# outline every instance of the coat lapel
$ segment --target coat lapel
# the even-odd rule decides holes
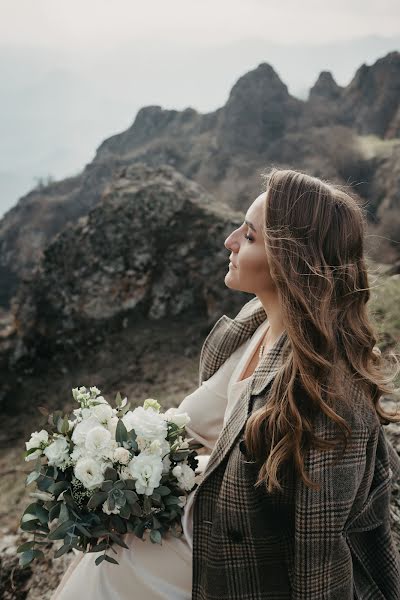
[[[235,405],[215,444],[206,467],[199,480],[199,484],[195,491],[195,497],[198,490],[204,483],[209,476],[223,460],[233,445],[244,426],[251,411],[251,397],[263,392],[272,381],[280,367],[287,338],[286,330],[276,341],[273,346],[262,358]],[[199,379],[199,385],[211,377],[238,347],[247,340],[267,317],[260,300],[256,297],[246,304],[233,320],[225,315],[218,320],[204,342],[200,356]]]

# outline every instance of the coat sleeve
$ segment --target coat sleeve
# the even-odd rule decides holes
[[[352,436],[348,439],[347,448],[342,455],[343,444],[337,449],[319,450],[310,448],[305,454],[305,469],[311,480],[320,484],[320,490],[313,490],[305,484],[300,477],[296,477],[295,490],[295,513],[294,558],[292,573],[292,600],[354,600],[352,557],[345,533],[346,524],[362,504],[368,493],[366,483],[374,469],[374,454],[377,432],[371,431],[358,415],[354,415],[354,420],[349,424],[352,429]],[[326,439],[334,439],[337,435],[338,429],[323,412],[317,421],[315,434]]]

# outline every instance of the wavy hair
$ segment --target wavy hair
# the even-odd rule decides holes
[[[282,366],[272,384],[266,404],[251,414],[246,424],[244,436],[247,451],[262,465],[255,486],[265,484],[268,492],[282,489],[278,476],[279,468],[287,461],[292,461],[295,469],[306,485],[313,489],[320,487],[309,478],[304,468],[304,451],[310,447],[325,449],[340,445],[339,437],[330,442],[313,433],[313,415],[322,411],[339,426],[345,448],[351,429],[345,419],[334,410],[339,400],[346,402],[346,395],[341,376],[343,365],[366,393],[365,397],[375,409],[381,423],[400,422],[400,415],[386,413],[379,404],[380,395],[400,391],[391,384],[400,372],[399,362],[393,352],[397,368],[393,375],[384,370],[384,358],[376,344],[377,334],[366,310],[370,292],[364,249],[367,219],[364,204],[356,194],[328,181],[294,170],[274,168],[260,175],[267,185],[263,219],[263,233],[270,272],[278,292],[283,321],[288,335]]]

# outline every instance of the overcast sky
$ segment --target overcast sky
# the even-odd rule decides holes
[[[71,50],[71,43],[92,50],[100,45],[104,50],[133,37],[159,45],[165,40],[175,40],[190,45],[227,42],[251,36],[267,38],[271,41],[287,44],[300,42],[317,43],[376,34],[387,36],[399,33],[399,0],[336,0],[332,2],[322,2],[318,0],[160,0],[67,0],[1,0],[0,38],[2,43],[21,44],[40,44],[49,47],[65,47]]]
[[[400,50],[400,0],[337,0],[331,3],[312,0],[145,0],[0,0],[0,202],[0,216],[33,187],[38,178],[54,177],[59,179],[78,172],[93,159],[96,149],[104,139],[130,127],[140,107],[157,104],[166,109],[182,110],[189,106],[204,114],[225,105],[232,87],[240,77],[263,62],[269,62],[294,95],[304,100],[321,70],[331,70],[339,85],[347,85],[363,62],[370,64],[390,51]]]

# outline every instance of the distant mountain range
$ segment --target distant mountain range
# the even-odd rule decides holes
[[[400,154],[400,52],[391,52],[370,66],[362,65],[347,86],[338,85],[329,71],[321,72],[306,101],[295,98],[270,64],[262,63],[241,77],[234,85],[224,106],[204,115],[189,107],[182,111],[165,109],[157,105],[140,108],[131,127],[104,140],[97,149],[94,159],[76,176],[37,187],[21,199],[0,220],[0,305],[7,308],[21,281],[31,279],[47,247],[53,238],[67,226],[75,223],[97,205],[121,169],[140,162],[153,168],[167,164],[199,184],[209,193],[235,210],[244,210],[260,190],[260,171],[273,164],[306,170],[312,174],[350,185],[367,200],[369,218],[377,233],[384,235],[389,232],[395,246],[400,234],[398,226]]]

